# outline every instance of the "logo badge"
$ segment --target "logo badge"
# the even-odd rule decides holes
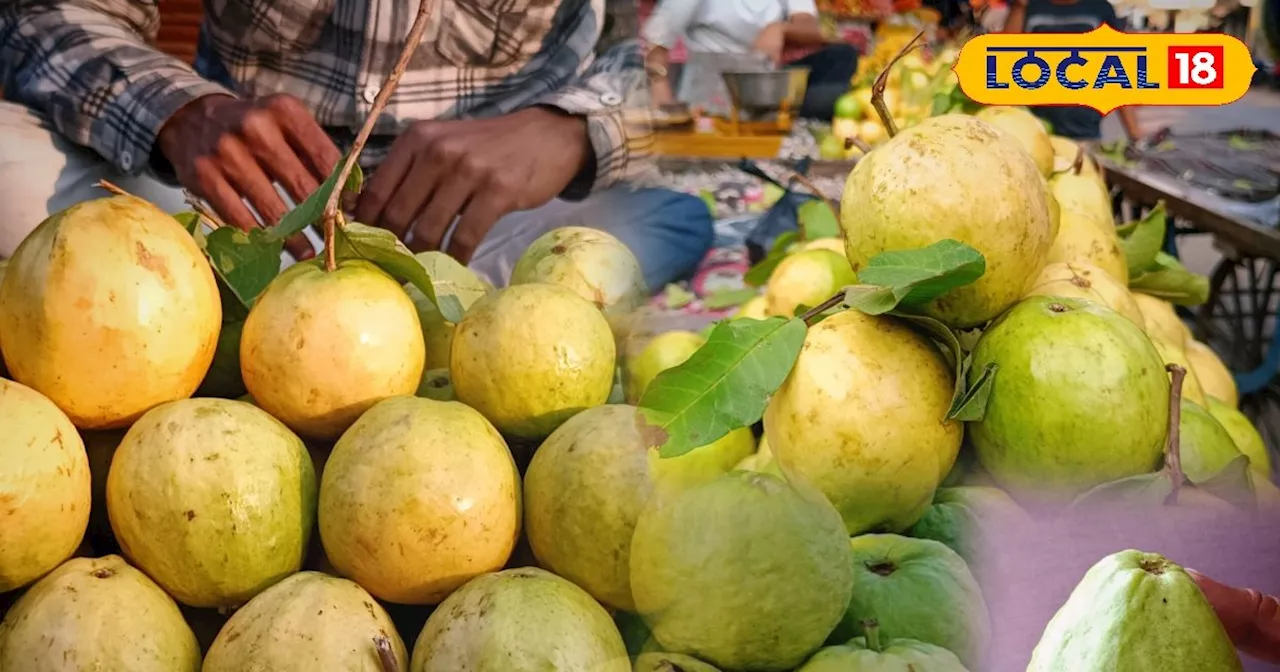
[[[1249,49],[1237,38],[1220,34],[1175,34],[1121,33],[1105,25],[1086,34],[987,34],[971,38],[962,48],[953,69],[964,94],[978,104],[1028,106],[1082,105],[1105,114],[1122,106],[1199,106],[1226,105],[1239,99],[1248,91],[1255,68]]]

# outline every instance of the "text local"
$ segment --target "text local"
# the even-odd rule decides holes
[[[1158,89],[1162,85],[1148,80],[1146,47],[987,47],[987,89],[1009,89],[1011,84],[1007,81],[1001,81],[997,56],[991,52],[1014,53],[1025,53],[1023,57],[1013,63],[1010,72],[1013,83],[1023,90],[1036,90],[1048,83],[1051,72],[1062,87],[1075,90],[1083,89],[1091,85],[1086,79],[1073,79],[1067,72],[1071,66],[1086,66],[1089,62],[1081,53],[1107,53],[1097,76],[1092,83],[1092,88],[1099,89],[1109,86],[1118,86],[1125,89]],[[1136,83],[1130,79],[1121,58],[1120,53],[1137,53]],[[1070,54],[1051,67],[1048,61],[1036,54],[1048,52]],[[1038,77],[1032,81],[1025,79],[1022,73],[1032,65],[1038,69]]]

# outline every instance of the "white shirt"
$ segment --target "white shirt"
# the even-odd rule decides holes
[[[782,21],[795,14],[818,15],[815,0],[661,0],[644,27],[641,35],[651,44],[671,48],[681,36],[688,50],[692,52],[727,53],[748,53],[760,31],[771,23]]]

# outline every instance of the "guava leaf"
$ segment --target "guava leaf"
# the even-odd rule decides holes
[[[773,317],[765,320],[743,319],[721,321],[711,332],[706,343],[681,365],[659,373],[640,399],[637,425],[649,446],[660,448],[661,457],[675,457],[710,443],[739,428],[752,425],[762,417],[769,398],[785,380],[799,355],[807,330],[802,320]]]
[[[1134,507],[1157,507],[1165,505],[1173,491],[1173,484],[1168,471],[1160,471],[1138,475],[1099,485],[1078,496],[1071,504],[1071,508],[1087,508],[1107,511],[1124,509]]]
[[[1242,454],[1233,459],[1217,473],[1202,482],[1194,484],[1201,489],[1241,509],[1250,510],[1256,507],[1256,493],[1251,479],[1249,458]]]
[[[670,309],[680,309],[690,304],[696,299],[695,295],[679,285],[672,283],[668,283],[664,289],[664,295],[665,305]]]
[[[855,309],[869,315],[878,315],[890,312],[896,308],[902,297],[895,294],[893,288],[861,284],[848,287],[844,290],[845,296],[841,304],[845,309]]]
[[[312,225],[321,223],[325,204],[336,185],[338,174],[346,160],[345,155],[338,163],[327,179],[309,196],[305,200],[283,216],[279,222],[268,229],[268,237],[272,240],[282,241]],[[362,189],[364,178],[360,167],[356,164],[345,183],[344,190],[357,193]]]
[[[985,273],[985,258],[975,249],[959,241],[947,239],[920,249],[883,252],[871,258],[865,266],[857,271],[860,284],[891,288],[898,302],[911,306],[923,305],[958,287],[973,283]]]
[[[758,295],[758,291],[754,288],[740,288],[736,289],[724,290],[715,292],[703,300],[703,305],[710,310],[720,310],[726,308],[739,306]]]
[[[198,213],[189,211],[174,214],[173,216],[188,232],[193,238],[199,247],[204,250],[206,242],[206,235],[201,224],[202,222]]]
[[[787,231],[777,237],[771,250],[766,256],[748,270],[744,276],[744,281],[748,286],[760,287],[766,284],[777,265],[787,256],[789,247],[797,241],[799,235],[797,231]]]
[[[489,293],[490,289],[477,275],[448,254],[437,251],[426,251],[413,256],[424,269],[434,289],[435,302],[438,307],[447,304],[460,315],[466,312],[463,306],[469,306],[483,296]],[[454,323],[458,320],[448,320]]]
[[[1160,201],[1148,214],[1136,223],[1131,232],[1120,239],[1120,246],[1124,253],[1131,278],[1136,277],[1151,269],[1165,242],[1167,221],[1164,202]]]
[[[814,240],[839,236],[840,230],[837,215],[826,201],[820,198],[815,198],[806,201],[800,205],[797,211],[797,216],[799,227],[804,233],[805,240]]]
[[[455,395],[449,369],[444,368],[430,370],[424,373],[415,396],[441,401],[455,401]]]
[[[1208,278],[1190,271],[1169,254],[1161,252],[1157,254],[1151,269],[1131,279],[1129,285],[1132,290],[1143,292],[1182,306],[1197,306],[1208,302],[1210,289]]]
[[[336,228],[335,233],[335,259],[364,259],[376,265],[399,281],[410,283],[424,294],[438,309],[446,321],[456,323],[462,319],[464,310],[456,295],[449,295],[442,300],[437,297],[432,279],[423,265],[393,233],[384,229],[351,222]]]
[[[205,251],[217,276],[236,297],[245,308],[251,307],[258,296],[279,273],[283,246],[282,240],[271,239],[263,229],[253,229],[246,233],[233,227],[224,226],[209,233],[206,237]]]
[[[985,413],[994,381],[999,369],[998,365],[994,363],[988,363],[984,368],[978,379],[969,387],[962,396],[954,401],[952,406],[947,415],[947,419],[957,420],[967,422],[979,422],[985,418]],[[966,362],[963,366],[967,373],[970,363]]]

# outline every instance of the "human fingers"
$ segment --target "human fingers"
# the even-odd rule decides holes
[[[267,112],[255,109],[246,114],[242,128],[245,143],[258,163],[264,168],[270,178],[281,185],[295,202],[300,203],[319,188],[320,182],[286,140],[283,132],[273,116]]]
[[[431,196],[413,226],[413,237],[408,243],[410,248],[415,252],[440,249],[444,237],[449,227],[467,204],[475,192],[478,182],[471,173],[455,171],[444,179],[441,185]]]
[[[401,190],[406,177],[413,165],[415,148],[402,137],[392,144],[390,151],[369,180],[357,199],[353,214],[357,221],[370,225],[386,228],[402,238],[415,213],[411,213],[405,218],[392,223],[385,221],[387,208]]]
[[[300,100],[286,94],[277,94],[263,98],[262,105],[276,118],[286,140],[303,160],[318,180],[324,180],[332,173],[342,156],[332,139],[317,122],[312,114]]]
[[[280,221],[289,210],[272,181],[258,163],[247,145],[233,138],[227,138],[220,144],[219,153],[228,169],[226,173],[229,184],[250,203],[266,224],[274,225]],[[301,261],[314,257],[314,249],[304,235],[299,233],[285,240],[284,247],[295,259]]]
[[[473,195],[463,211],[446,252],[463,264],[468,263],[481,242],[499,219],[511,211],[509,200],[501,194],[486,190],[481,194]]]

